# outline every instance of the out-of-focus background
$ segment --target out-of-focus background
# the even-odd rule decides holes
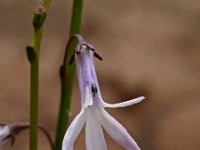
[[[147,97],[142,103],[126,108],[108,110],[129,132],[132,135],[143,150],[200,150],[200,144],[200,62],[200,2],[196,0],[100,0],[94,1],[90,0],[85,0],[84,7],[83,20],[81,33],[89,43],[91,43],[95,48],[104,58],[104,62],[96,61],[97,71],[103,97],[106,102],[113,103],[130,99],[142,95]],[[0,0],[0,100],[0,122],[10,123],[17,122],[24,122],[29,120],[29,64],[26,57],[25,48],[31,41],[32,29],[31,23],[33,10],[39,2],[36,0],[29,1],[25,0]],[[40,121],[50,132],[54,137],[60,94],[60,85],[58,73],[59,67],[62,61],[65,47],[68,37],[70,15],[72,2],[69,0],[53,0],[47,20],[45,24],[44,37],[42,42],[40,72]],[[28,131],[25,131],[17,137],[14,150],[28,150]],[[77,87],[75,83],[71,114],[71,121],[76,115],[80,109],[79,95]],[[48,150],[49,146],[43,134],[40,133],[39,143],[41,150]],[[78,150],[84,149],[84,131],[77,141],[75,148]],[[117,150],[122,149],[106,135],[108,145],[108,149]]]

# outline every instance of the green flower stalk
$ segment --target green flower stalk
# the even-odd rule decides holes
[[[37,145],[38,135],[37,130],[38,120],[38,116],[39,90],[39,61],[40,47],[43,30],[43,25],[45,21],[47,12],[49,8],[49,5],[51,0],[44,0],[43,5],[38,5],[33,15],[33,19],[32,22],[34,31],[32,39],[31,45],[26,47],[27,52],[27,56],[30,63],[30,150],[37,150]]]
[[[70,108],[72,93],[74,79],[75,73],[75,65],[68,65],[69,63],[69,59],[73,53],[73,51],[72,51],[75,47],[76,43],[71,43],[73,44],[68,44],[66,50],[63,63],[60,69],[61,89],[61,99],[59,111],[58,121],[57,126],[57,130],[55,142],[55,150],[61,150],[62,142],[66,129],[66,124],[68,124],[68,123]],[[83,4],[83,0],[74,0],[73,3],[72,13],[70,29],[70,36],[77,33],[80,33],[81,22],[82,10]],[[68,50],[72,49],[71,50],[71,51]]]

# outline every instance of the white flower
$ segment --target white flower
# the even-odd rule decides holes
[[[126,107],[138,103],[144,99],[144,97],[140,97],[135,99],[120,103],[114,104],[109,104],[104,102],[101,95],[97,79],[96,74],[93,57],[94,56],[100,57],[94,50],[91,45],[85,43],[85,41],[78,35],[75,36],[80,42],[76,48],[75,57],[77,73],[78,80],[82,107],[80,112],[75,118],[69,127],[64,137],[62,146],[62,150],[73,150],[74,143],[82,128],[86,124],[85,128],[86,134],[85,139],[86,137],[86,150],[107,150],[106,142],[104,138],[102,126],[108,134],[113,138],[113,140],[127,150],[140,150],[137,144],[124,127],[110,115],[106,112],[104,108],[108,107],[109,108]]]
[[[14,124],[0,124],[0,150],[7,150],[11,148],[14,144],[16,135],[17,135],[22,131],[25,129],[28,129],[29,128],[29,124],[25,123],[18,123]]]
[[[11,131],[10,133],[10,128],[9,127],[5,125],[1,125],[0,128],[0,150],[5,150],[9,149],[10,146],[11,148],[11,141],[12,139],[10,135]]]

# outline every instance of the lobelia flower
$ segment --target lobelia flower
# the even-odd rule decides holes
[[[12,139],[8,137],[10,137],[10,131],[9,127],[5,125],[1,125],[0,128],[0,150],[7,150],[10,146],[11,148],[11,142],[12,144],[11,140]]]
[[[12,124],[8,125],[4,124],[0,124],[0,150],[7,150],[11,148],[12,145],[13,147],[15,140],[15,136],[19,133],[25,129],[26,129],[30,126],[28,124],[24,123],[21,123],[17,124]]]
[[[30,125],[29,123],[17,123],[15,124],[0,124],[0,150],[8,150],[14,145],[15,141],[15,137],[20,133],[26,129],[27,129],[31,126]],[[39,124],[38,126],[38,130],[39,128],[44,134],[48,140],[52,150],[54,149],[53,144],[53,142],[48,132],[43,126]]]
[[[86,150],[107,150],[107,148],[103,133],[102,126],[108,134],[113,138],[113,140],[127,150],[141,150],[137,144],[124,127],[110,115],[106,112],[104,108],[111,108],[124,107],[132,105],[138,103],[145,98],[142,96],[128,101],[115,104],[109,104],[103,101],[97,79],[94,63],[94,56],[100,59],[102,58],[96,53],[91,45],[86,43],[80,35],[75,35],[75,37],[79,42],[75,50],[75,54],[72,56],[72,60],[75,59],[76,65],[78,82],[79,86],[81,101],[81,110],[79,114],[74,119],[66,132],[64,137],[62,146],[62,150],[73,150],[73,145],[83,126],[86,124],[85,128],[86,134],[85,139],[86,137]]]

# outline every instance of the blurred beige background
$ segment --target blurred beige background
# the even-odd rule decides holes
[[[102,92],[105,101],[111,103],[127,100],[142,95],[146,97],[145,101],[137,105],[126,108],[108,110],[116,119],[124,125],[143,150],[200,150],[200,144],[200,63],[200,2],[195,0],[110,0],[85,0],[82,27],[82,34],[88,42],[92,44],[96,49],[104,58],[104,62],[96,61],[97,71]],[[32,13],[39,1],[15,0],[0,0],[0,100],[0,122],[4,122],[8,123],[29,121],[29,64],[26,58],[25,47],[31,42],[32,29],[31,25]],[[44,38],[42,42],[40,73],[40,122],[47,127],[53,137],[54,134],[59,103],[60,86],[58,74],[59,67],[62,61],[64,50],[68,37],[71,6],[71,1],[67,0],[53,0],[44,30]],[[14,150],[28,150],[28,132],[26,131],[18,136]],[[71,120],[76,116],[80,108],[79,98],[77,86],[75,86],[71,114],[72,112]],[[49,150],[49,145],[41,132],[39,142],[41,150]],[[84,133],[83,131],[75,146],[77,150],[82,150],[84,146]],[[116,143],[115,143],[106,135],[108,146],[110,150],[121,150]]]

